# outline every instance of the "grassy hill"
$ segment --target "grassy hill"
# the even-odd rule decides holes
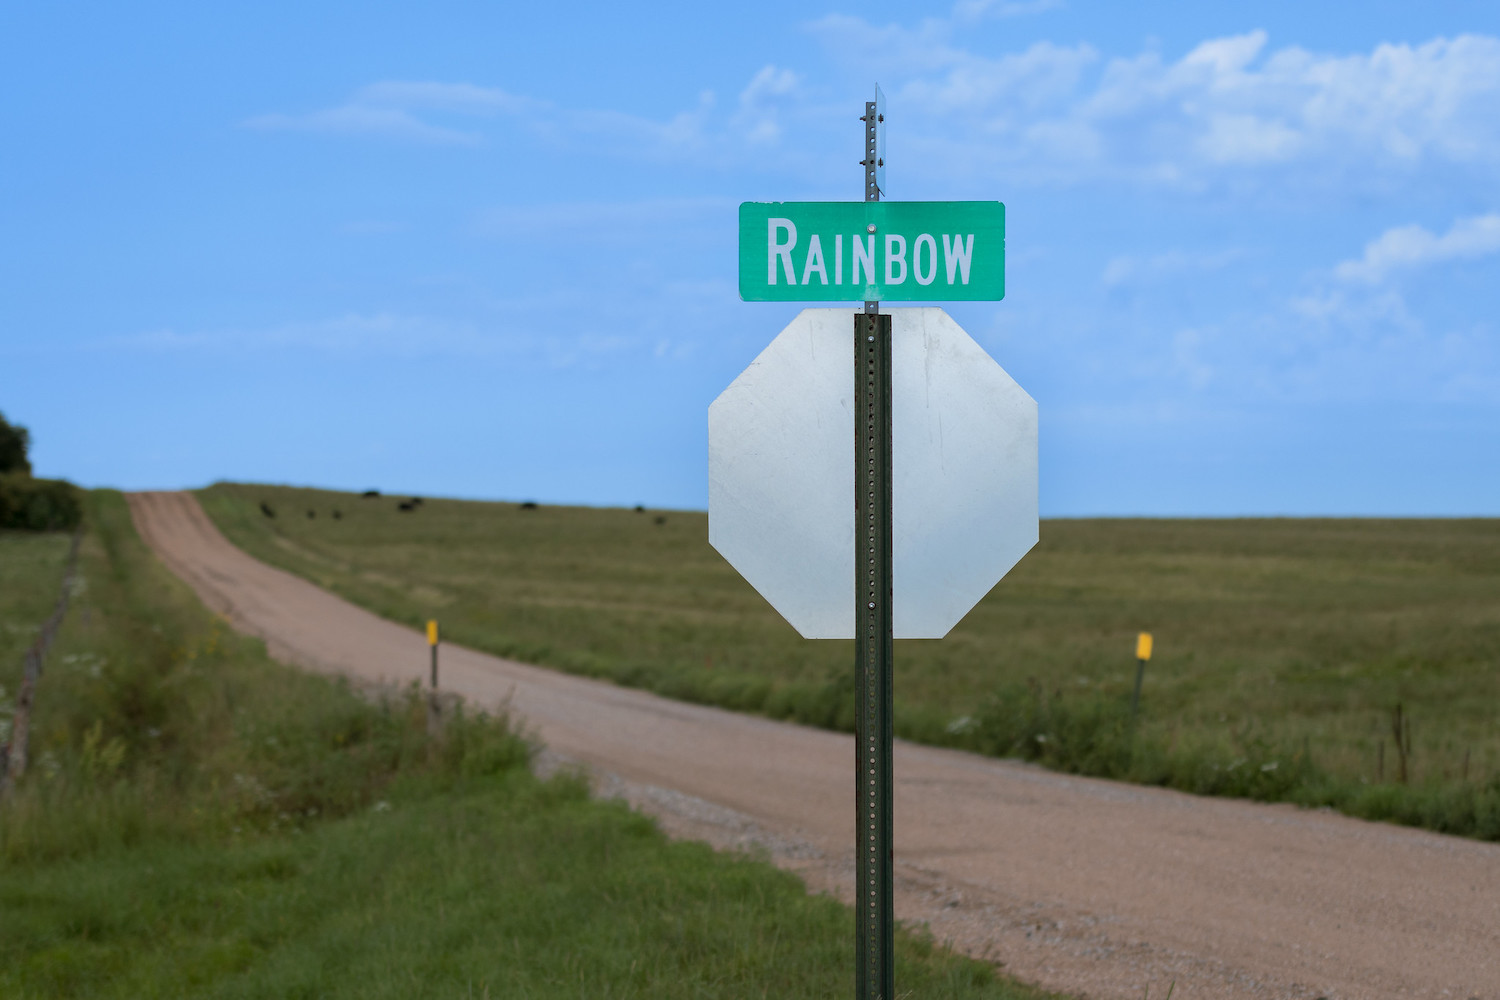
[[[1500,832],[1500,521],[1331,519],[1151,520],[1044,521],[1040,544],[945,640],[896,643],[897,731],[909,738],[1037,759],[1059,768],[1216,793],[1334,805],[1350,812],[1493,838]],[[839,728],[852,726],[851,643],[803,640],[708,546],[705,514],[429,500],[403,511],[404,497],[376,497],[281,487],[219,484],[199,494],[207,512],[237,545],[396,621],[442,620],[446,637],[471,646],[678,697]],[[1138,726],[1128,716],[1135,633],[1145,629],[1157,637]],[[1397,704],[1405,721],[1399,748],[1392,727]],[[1404,752],[1408,782],[1398,782]]]
[[[592,801],[578,779],[537,780],[525,766],[532,751],[500,718],[458,716],[429,736],[423,699],[394,691],[377,700],[269,660],[261,644],[229,631],[143,548],[118,493],[88,494],[79,591],[38,690],[31,772],[0,808],[0,997],[651,997],[821,997],[846,993],[853,983],[853,920],[850,910],[764,862],[665,839],[652,822],[617,803]],[[0,532],[0,681],[13,693],[20,649],[56,599],[67,537]],[[1040,998],[981,964],[946,952],[919,934],[903,933],[898,941],[898,980],[917,995],[950,998]]]

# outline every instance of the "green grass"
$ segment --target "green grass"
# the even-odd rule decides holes
[[[455,715],[436,737],[427,732],[424,701],[413,691],[371,700],[334,681],[275,664],[260,644],[228,631],[143,549],[119,494],[95,492],[86,496],[88,532],[79,559],[85,585],[72,610],[39,691],[34,770],[0,810],[0,997],[820,997],[847,993],[853,978],[852,914],[831,898],[808,895],[798,880],[763,861],[666,840],[652,822],[617,803],[592,802],[578,779],[537,780],[526,767],[531,750],[500,718]],[[903,990],[925,997],[1031,999],[1043,995],[996,976],[990,966],[953,955],[919,933],[901,934],[897,974]],[[66,545],[32,551],[32,575],[16,571],[0,583],[0,601],[22,619],[35,612],[18,592],[59,578]]]
[[[36,638],[43,622],[51,612],[59,596],[70,535],[64,532],[31,532],[0,530],[0,743],[7,739],[8,712],[21,677],[24,653]]]
[[[818,997],[842,995],[852,988],[852,916],[828,897],[809,896],[796,878],[755,860],[716,854],[702,844],[668,844],[650,821],[619,806],[590,802],[578,782],[543,783],[514,774],[443,791],[394,788],[388,808],[291,835],[221,847],[147,845],[127,853],[53,866],[5,881],[0,889],[0,992],[7,996],[384,997]],[[1037,997],[996,980],[989,967],[945,953],[917,935],[902,938],[899,971],[902,988],[922,997]]]
[[[1491,838],[1500,837],[1500,526],[1498,520],[1048,520],[1038,547],[942,642],[898,642],[895,683],[898,733],[914,739],[1036,759],[1058,768],[1208,792],[1333,805],[1350,812]],[[199,494],[209,514],[237,545],[394,620],[415,624],[434,616],[458,643],[687,699],[847,730],[852,726],[851,645],[801,640],[707,544],[705,514],[428,500],[412,513],[397,510],[398,500],[280,487],[219,484]],[[1144,629],[1157,637],[1138,728],[1127,717],[1135,634]],[[1411,721],[1410,784],[1398,786],[1390,715],[1399,702]]]

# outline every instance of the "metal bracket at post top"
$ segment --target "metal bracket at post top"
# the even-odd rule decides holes
[[[856,524],[855,528],[856,662],[856,994],[857,1000],[894,1000],[893,933],[892,690],[893,629],[892,596],[891,316],[879,314],[879,301],[865,301],[863,313],[854,315],[855,394],[858,401],[855,424]],[[883,102],[877,86],[877,101],[865,103],[865,201],[879,201],[883,166]]]
[[[866,102],[866,111],[863,117],[865,140],[865,154],[862,164],[864,168],[864,200],[868,202],[878,202],[882,193],[881,186],[884,175],[883,149],[884,123],[882,93],[877,85],[877,101]],[[879,314],[879,301],[865,300],[864,313],[871,315]]]

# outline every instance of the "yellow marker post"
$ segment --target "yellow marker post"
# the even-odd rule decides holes
[[[1146,632],[1140,632],[1137,639],[1136,652],[1138,663],[1138,667],[1132,700],[1132,724],[1137,717],[1145,667],[1151,657],[1153,648],[1153,638],[1151,634]]]
[[[430,682],[432,691],[436,691],[438,684],[438,625],[436,620],[428,620],[427,625],[427,638],[431,653],[431,663]]]

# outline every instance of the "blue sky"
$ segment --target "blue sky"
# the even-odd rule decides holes
[[[796,312],[796,307],[737,300],[736,206],[742,201],[858,198],[861,111],[877,80],[889,98],[888,183],[893,199],[1001,199],[1008,207],[1007,299],[949,310],[1040,403],[1043,514],[1500,514],[1500,7],[1492,3],[1207,4],[1082,2],[804,3],[709,5],[322,4],[8,5],[0,14],[0,412],[32,428],[38,473],[127,488],[194,486],[225,478],[477,497],[694,507],[706,504],[706,406]]]

